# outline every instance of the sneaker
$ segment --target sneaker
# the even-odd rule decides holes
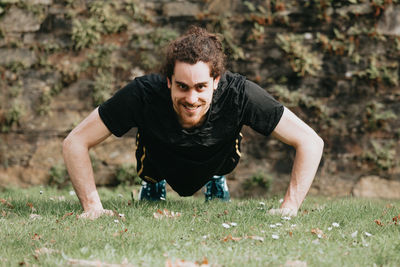
[[[166,200],[166,182],[167,181],[163,180],[159,182],[154,184],[153,184],[142,181],[142,186],[139,193],[139,200],[158,201],[162,200]]]
[[[205,193],[204,191],[206,201],[209,201],[213,199],[218,199],[224,202],[229,202],[230,200],[230,196],[227,185],[225,176],[214,176],[205,186]]]

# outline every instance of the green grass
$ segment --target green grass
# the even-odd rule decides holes
[[[168,195],[168,201],[160,203],[130,202],[130,191],[121,187],[112,190],[99,188],[104,207],[124,214],[125,219],[114,217],[103,217],[94,221],[77,219],[76,215],[82,211],[76,196],[69,195],[69,189],[59,190],[47,187],[34,187],[27,189],[3,189],[0,193],[0,241],[0,266],[16,266],[20,264],[42,266],[67,265],[71,259],[95,261],[112,264],[130,263],[134,266],[165,266],[168,259],[174,263],[178,258],[190,262],[202,262],[205,257],[211,266],[284,266],[286,262],[298,260],[307,263],[307,266],[400,266],[400,224],[394,224],[392,218],[400,214],[400,201],[366,200],[365,199],[308,197],[303,205],[299,216],[290,220],[285,220],[278,216],[267,215],[266,210],[279,205],[278,198],[234,200],[230,203],[213,202],[205,204],[203,198],[179,198],[174,195]],[[152,215],[159,209],[183,213],[180,217],[157,219]],[[322,239],[310,231],[317,228],[323,231]],[[223,228],[222,223],[236,222],[237,226],[229,228]],[[263,237],[263,241],[247,238],[252,236]],[[270,224],[280,223],[283,225],[271,229]],[[40,215],[36,220],[29,217],[32,213]],[[332,222],[337,222],[340,227],[332,227]],[[272,239],[273,234],[278,235],[280,239]],[[229,235],[240,240],[229,240]],[[379,220],[383,225],[379,226],[374,220]],[[43,248],[52,249],[43,253]],[[373,236],[365,236],[366,231]],[[357,236],[351,236],[357,230]],[[31,207],[37,210],[33,212]]]

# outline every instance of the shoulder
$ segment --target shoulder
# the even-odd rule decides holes
[[[226,71],[221,77],[216,91],[214,94],[215,101],[228,98],[235,98],[239,95],[242,95],[244,92],[246,77],[242,75],[237,73],[233,73],[229,71]]]
[[[221,77],[218,87],[218,89],[220,89],[222,91],[229,89],[239,89],[243,88],[246,80],[246,77],[238,73],[233,73],[229,71],[226,71]]]
[[[265,89],[261,88],[258,84],[248,79],[244,75],[237,73],[233,73],[228,71],[221,76],[220,82],[218,86],[217,97],[229,95],[233,96],[234,95],[245,97],[250,97],[255,94],[256,96],[260,94],[268,94]]]
[[[161,75],[157,74],[150,74],[138,77],[137,77],[126,86],[131,90],[133,94],[139,95],[145,98],[145,99],[149,97],[163,96],[168,93],[167,81],[165,77]]]
[[[166,78],[161,75],[157,74],[149,74],[143,76],[137,77],[129,84],[131,84],[144,88],[150,89],[161,88],[165,86],[167,86],[167,82]]]

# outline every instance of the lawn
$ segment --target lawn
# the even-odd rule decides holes
[[[155,203],[132,201],[129,189],[121,187],[110,189],[100,188],[99,192],[105,208],[117,211],[114,217],[102,217],[93,221],[76,218],[81,212],[80,204],[70,188],[59,190],[48,187],[35,187],[27,189],[0,189],[0,266],[60,266],[71,265],[94,266],[200,266],[278,266],[400,266],[400,201],[341,198],[308,197],[297,217],[289,218],[268,215],[266,211],[270,208],[279,206],[279,198],[261,199],[235,199],[229,203],[215,202],[205,203],[203,198],[181,198],[171,195],[165,202]]]

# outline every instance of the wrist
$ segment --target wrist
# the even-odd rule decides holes
[[[280,208],[283,209],[297,210],[296,211],[299,209],[299,206],[297,202],[290,199],[285,199],[282,203]]]
[[[98,194],[97,190],[95,190],[88,194],[86,201],[85,200],[82,204],[84,211],[103,210],[103,207]]]

